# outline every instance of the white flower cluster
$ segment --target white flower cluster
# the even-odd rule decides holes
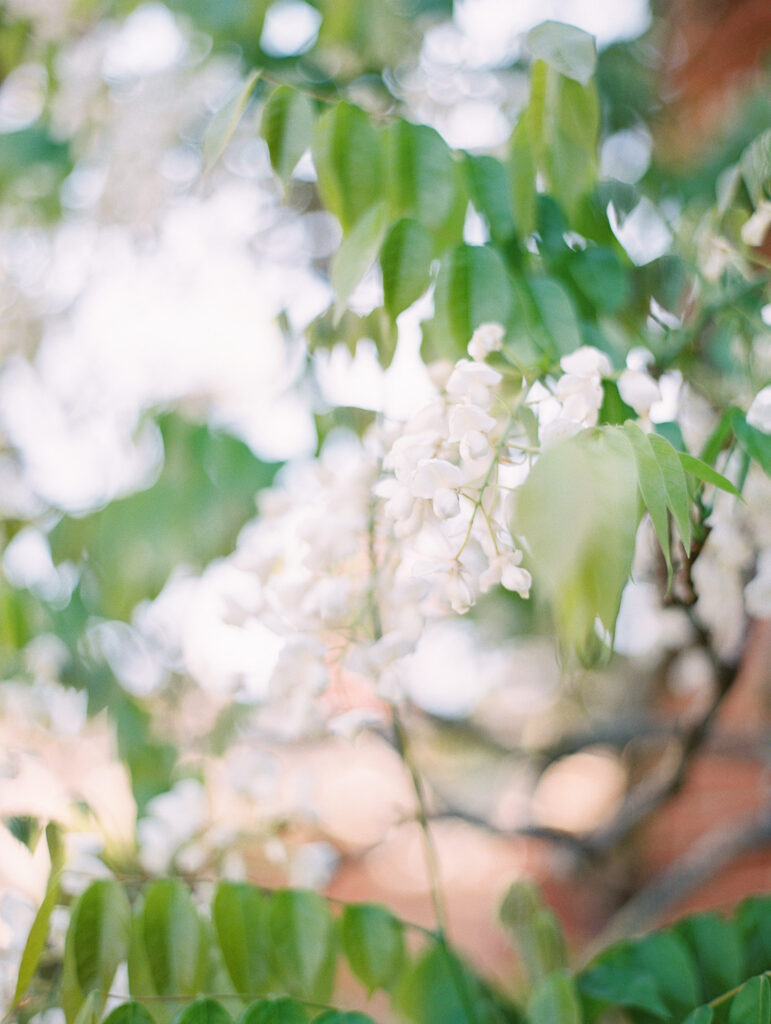
[[[264,653],[259,671],[245,669],[253,644],[228,663],[225,683],[217,683],[212,653],[200,649],[206,629],[192,629],[183,644],[188,670],[210,690],[235,692],[267,705],[282,730],[299,734],[341,713],[340,690],[350,689],[352,673],[374,687],[378,696],[397,699],[403,694],[406,666],[427,626],[470,609],[481,595],[499,585],[526,598],[532,583],[511,528],[513,495],[543,447],[597,423],[604,395],[603,379],[613,374],[607,355],[587,345],[561,359],[562,374],[530,385],[512,368],[507,378],[485,359],[502,347],[504,331],[499,324],[482,324],[469,342],[468,355],[448,369],[433,401],[405,423],[377,424],[362,440],[332,435],[318,459],[285,469],[280,484],[259,496],[260,517],[242,532],[235,554],[203,575],[217,592],[205,607],[217,609],[222,640],[234,633],[249,635]],[[658,386],[644,371],[632,368],[623,372],[619,385],[624,399],[644,416],[658,396]]]

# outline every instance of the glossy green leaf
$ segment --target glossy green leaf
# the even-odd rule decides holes
[[[310,1019],[310,1014],[304,1005],[290,998],[282,997],[283,998],[261,1000],[251,1003],[243,1012],[238,1020],[238,1024],[306,1024]]]
[[[215,165],[222,155],[234,133],[243,115],[259,77],[259,71],[254,70],[247,78],[239,91],[213,118],[209,125],[203,140],[203,154],[205,167],[208,171]]]
[[[746,982],[732,1000],[729,1016],[729,1024],[769,1024],[771,1020],[771,981],[764,975],[752,978]]]
[[[582,346],[582,339],[575,309],[572,300],[563,286],[555,278],[542,275],[532,275],[526,279],[547,339],[547,347],[557,357],[565,355]]]
[[[320,1002],[328,1002],[332,990],[336,956],[336,942],[335,927],[326,902],[316,892],[300,890],[281,890],[272,896],[269,914],[271,949],[275,970],[290,995]]]
[[[262,992],[270,976],[270,967],[267,928],[268,900],[260,890],[253,886],[244,883],[222,882],[218,885],[212,904],[212,917],[218,942],[227,971],[236,990],[245,997]]]
[[[512,303],[511,286],[504,266],[498,254],[489,247],[464,245],[455,248],[442,258],[434,296],[435,311],[440,331],[445,330],[456,355],[464,353],[475,328],[485,322],[503,322],[507,320]],[[453,354],[448,350],[445,355]]]
[[[304,93],[289,86],[283,85],[274,89],[264,105],[261,122],[261,133],[268,147],[272,167],[284,183],[288,180],[301,157],[311,144],[314,120],[314,113],[312,103]]]
[[[453,156],[447,144],[434,128],[397,119],[387,130],[388,190],[393,214],[398,217],[409,217],[417,220],[430,230],[437,230],[445,222],[451,211],[455,200],[456,180]]]
[[[51,915],[59,900],[61,889],[60,883],[61,873],[57,872],[50,880],[42,902],[36,913],[26,940],[20,963],[12,1004],[16,1005],[25,993],[36,971],[45,946],[48,935]]]
[[[527,44],[534,57],[545,62],[559,73],[584,85],[590,81],[596,67],[596,48],[593,36],[575,26],[555,21],[545,21],[531,29],[527,36]]]
[[[354,973],[370,992],[378,988],[390,990],[398,978],[405,960],[403,925],[387,908],[372,904],[349,904],[344,910],[341,922],[341,934],[343,949]]]
[[[210,998],[201,998],[180,1009],[173,1019],[172,1024],[233,1024],[231,1016],[217,1000]]]
[[[337,216],[347,233],[370,207],[382,199],[384,182],[384,164],[380,138],[367,114],[359,108],[347,103],[338,103],[317,120],[313,131],[312,152],[322,199],[328,210]]]
[[[581,1024],[582,1018],[580,1006],[574,984],[565,973],[555,973],[546,977],[537,985],[528,1002],[527,1017],[530,1024]]]
[[[342,313],[345,304],[366,273],[374,263],[382,244],[388,224],[386,202],[380,202],[369,208],[341,243],[332,261],[331,279],[337,300],[339,313]]]
[[[708,1002],[738,985],[742,981],[743,963],[743,954],[738,930],[734,922],[725,919],[712,911],[687,917],[675,927],[688,946],[696,962],[701,982],[701,1002]]]
[[[380,254],[383,282],[385,308],[393,320],[420,297],[430,285],[433,243],[430,234],[422,224],[415,220],[404,218],[394,224],[385,240]]]
[[[531,98],[526,112],[528,136],[537,167],[543,175],[547,190],[571,217],[575,214],[580,199],[590,191],[597,178],[597,142],[599,127],[599,108],[597,94],[593,84],[583,85],[572,79],[565,77],[539,59],[533,66],[531,77]]]
[[[154,1019],[146,1008],[140,1003],[134,1000],[132,1000],[121,1004],[112,1011],[104,1020],[104,1024],[154,1024]]]
[[[741,498],[739,491],[728,479],[698,458],[685,452],[679,452],[678,456],[685,471],[704,483],[718,488],[736,497]]]
[[[665,483],[667,506],[675,520],[686,553],[690,553],[692,537],[692,529],[690,515],[691,500],[684,471],[677,452],[667,440],[657,433],[646,435],[661,472]]]
[[[624,425],[623,430],[632,447],[637,467],[638,482],[643,502],[649,514],[667,566],[668,577],[671,581],[672,572],[667,505],[667,489],[663,473],[648,437],[636,423],[628,420]]]
[[[560,637],[565,645],[587,661],[597,657],[595,623],[597,617],[609,633],[613,633],[622,591],[629,577],[639,519],[637,473],[631,445],[612,428],[588,431],[555,445],[544,452],[519,490],[511,527],[514,534],[523,538],[531,554],[530,564],[537,587],[552,605]]]

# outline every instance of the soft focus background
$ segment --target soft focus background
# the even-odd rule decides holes
[[[338,87],[372,112],[400,111],[437,129],[452,148],[499,153],[527,96],[526,30],[547,17],[569,22],[597,35],[602,116],[601,175],[636,197],[615,230],[632,263],[661,281],[657,330],[677,327],[678,239],[698,237],[705,265],[730,258],[699,221],[721,173],[771,120],[771,16],[767,2],[531,0],[367,0],[197,0],[193,3],[6,0],[0,7],[0,770],[0,1007],[11,997],[21,948],[50,867],[39,828],[52,819],[66,827],[69,892],[108,871],[136,879],[172,873],[203,882],[222,877],[319,887],[339,898],[383,900],[413,922],[432,923],[426,872],[409,781],[369,691],[354,678],[337,678],[322,700],[313,697],[312,665],[282,665],[282,640],[248,610],[256,599],[245,560],[257,514],[255,495],[274,484],[303,489],[303,472],[329,436],[325,457],[338,477],[341,516],[358,483],[345,476],[346,443],[380,412],[401,419],[421,408],[433,390],[418,348],[426,301],[402,314],[394,360],[383,370],[375,343],[331,329],[329,265],[341,228],[319,203],[307,154],[284,190],[273,174],[257,125],[270,82],[285,80],[324,97]],[[452,938],[489,975],[511,987],[519,968],[496,919],[502,894],[517,877],[539,880],[574,944],[645,927],[693,907],[727,907],[749,892],[771,889],[770,732],[771,577],[768,479],[757,473],[740,514],[718,503],[693,614],[662,606],[644,568],[625,593],[613,662],[600,670],[563,672],[550,634],[498,593],[472,617],[442,622],[420,637],[406,683],[410,734],[428,787]],[[658,421],[681,418],[684,433],[703,439],[713,426],[708,402],[672,377],[663,386]],[[255,66],[265,71],[221,159],[208,167],[206,131]],[[762,386],[771,366],[771,304],[756,331],[755,378]],[[360,284],[350,306],[364,316],[380,301],[377,274]],[[732,684],[699,730],[728,665]],[[758,265],[770,258],[768,219],[756,242]],[[472,208],[465,227],[467,241],[485,240]]]

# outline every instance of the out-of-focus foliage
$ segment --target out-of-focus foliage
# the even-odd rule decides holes
[[[294,258],[300,224],[319,234],[309,260],[323,297],[281,317],[301,395],[311,408],[319,440],[317,457],[283,471],[219,426],[205,401],[162,413],[145,408],[163,444],[152,483],[77,515],[33,491],[1,523],[8,556],[0,580],[0,649],[7,678],[79,697],[92,724],[106,725],[140,816],[136,848],[101,850],[100,870],[130,874],[75,887],[49,833],[51,870],[10,990],[22,1021],[55,1002],[69,1024],[209,1024],[317,1021],[368,1024],[368,1014],[337,1009],[342,964],[361,988],[413,1024],[583,1023],[602,1020],[767,1023],[771,1012],[769,902],[760,897],[742,904],[731,918],[708,913],[612,946],[572,973],[557,920],[527,883],[510,891],[502,911],[529,977],[513,1000],[482,978],[448,943],[435,876],[436,929],[416,928],[381,905],[350,903],[340,912],[317,892],[295,887],[283,836],[323,858],[340,833],[316,820],[300,783],[291,822],[258,759],[267,743],[377,725],[403,760],[412,781],[430,872],[437,876],[427,801],[401,718],[404,708],[440,730],[442,717],[469,717],[464,699],[447,709],[425,683],[425,646],[452,671],[455,649],[440,633],[473,607],[468,675],[486,687],[480,638],[486,628],[502,652],[544,643],[571,679],[568,720],[602,688],[578,666],[624,673],[632,662],[613,658],[621,607],[639,574],[653,592],[653,617],[680,612],[678,638],[657,652],[657,671],[668,682],[678,644],[708,664],[704,719],[672,735],[682,754],[664,796],[676,791],[736,671],[737,649],[752,619],[767,616],[769,537],[761,506],[771,465],[768,384],[770,151],[766,100],[756,99],[696,173],[674,170],[656,146],[658,90],[652,36],[603,49],[579,28],[548,22],[532,30],[482,84],[499,99],[511,133],[496,146],[453,145],[425,85],[426,32],[451,25],[452,0],[321,0],[300,6],[315,27],[293,50],[274,46],[268,27],[285,2],[168,3],[189,49],[178,100],[199,70],[226,68],[241,81],[213,119],[208,102],[182,103],[166,142],[185,165],[168,164],[200,201],[231,175],[257,194],[262,219]],[[137,83],[104,70],[83,117],[76,89],[61,112],[69,47],[145,8],[95,1],[64,6],[48,29],[8,4],[0,15],[0,78],[37,67],[39,111],[29,124],[0,134],[0,228],[32,233],[78,211],[77,183]],[[323,371],[343,351],[391,372],[418,338],[431,403],[405,423],[324,396]],[[603,829],[548,824],[541,832],[597,857]],[[32,855],[48,809],[27,815],[12,808],[6,831]],[[720,574],[728,563],[738,625],[725,644]],[[282,882],[270,891],[219,875],[249,876],[252,857]],[[72,793],[71,820],[102,825],[83,785]],[[25,578],[13,564],[26,542],[40,571]],[[48,724],[60,740],[72,727],[60,702]],[[500,754],[495,708],[478,730]],[[33,331],[8,345],[33,359],[39,339]],[[214,778],[236,782],[222,802],[205,794]],[[7,464],[23,477],[24,453],[9,437]],[[40,336],[67,301],[37,310]],[[103,219],[110,227],[126,216],[119,202]]]

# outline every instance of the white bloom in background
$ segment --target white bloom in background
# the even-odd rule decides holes
[[[749,425],[767,434],[771,434],[771,385],[766,385],[755,397],[746,415],[746,420]]]
[[[745,245],[757,247],[762,245],[771,225],[771,202],[762,200],[755,211],[745,223],[741,230],[741,238]]]
[[[621,374],[618,381],[619,392],[623,401],[634,409],[637,414],[642,417],[647,417],[653,404],[661,400],[661,392],[657,383],[650,375],[641,370],[631,369],[625,369]]]
[[[767,548],[759,555],[757,573],[745,588],[744,593],[747,611],[753,617],[759,619],[771,619],[771,548]]]
[[[476,361],[484,361],[487,355],[494,351],[499,351],[502,347],[505,330],[501,324],[495,323],[485,323],[477,327],[473,334],[468,346],[469,355]]]
[[[323,643],[311,636],[300,635],[288,642],[281,652],[270,681],[272,691],[276,696],[285,694],[295,690],[300,690],[311,695],[317,695],[323,691],[327,684],[329,676],[324,660],[326,649]]]
[[[175,856],[182,846],[193,838],[205,824],[208,812],[206,792],[202,784],[196,779],[188,778],[180,781],[169,791],[154,798],[147,804],[147,815],[138,822],[137,829],[140,862],[146,870],[159,874],[168,871]]]

